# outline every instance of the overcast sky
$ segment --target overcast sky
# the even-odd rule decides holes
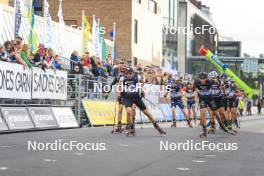
[[[214,21],[220,31],[220,35],[223,36],[231,37],[235,40],[242,41],[242,52],[247,53],[253,56],[259,56],[259,54],[264,53],[264,0],[252,0],[248,1],[240,0],[202,0],[203,4],[207,5],[211,8],[211,12],[213,16]]]

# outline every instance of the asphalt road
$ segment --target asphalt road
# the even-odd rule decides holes
[[[90,128],[59,130],[32,132],[8,134],[0,135],[0,176],[179,176],[187,176],[191,175],[200,176],[259,176],[263,176],[264,170],[264,126],[264,120],[257,118],[254,120],[248,119],[241,122],[242,128],[235,137],[224,133],[218,130],[215,135],[210,135],[206,140],[215,144],[222,143],[237,143],[238,150],[232,151],[221,151],[215,150],[211,151],[208,149],[204,151],[180,151],[174,150],[168,151],[160,150],[160,143],[166,141],[173,146],[172,144],[185,142],[189,140],[193,140],[195,144],[203,141],[198,136],[201,129],[199,128],[190,129],[185,127],[176,129],[166,128],[167,136],[160,136],[154,129],[144,125],[142,130],[138,124],[136,137],[126,137],[125,134],[110,134],[111,127],[97,128]],[[66,144],[70,141],[76,141],[83,144],[88,143],[105,143],[106,151],[76,151],[28,151],[28,141],[34,142],[50,143],[56,140]],[[95,145],[94,149],[98,149]]]

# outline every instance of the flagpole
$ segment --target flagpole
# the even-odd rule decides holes
[[[95,39],[94,36],[95,38],[94,29],[94,22],[96,21],[94,13],[92,16],[93,18],[92,31],[92,51],[94,56],[96,56],[95,47],[95,42],[94,44]]]
[[[100,44],[100,18],[98,18],[97,21],[98,33],[98,37],[97,35],[99,43],[97,44]],[[102,54],[101,53],[103,52],[101,51],[99,53],[100,63],[102,60]],[[100,51],[101,49],[102,50],[101,46],[100,47]],[[100,55],[100,54],[101,54],[101,55]]]
[[[82,55],[84,55],[84,31],[85,33],[84,29],[85,31],[84,26],[84,21],[85,13],[83,9],[82,12]]]
[[[113,48],[112,55],[112,59],[114,62],[114,58],[115,56],[114,57],[115,53],[115,43],[116,29],[116,24],[114,21],[113,26]]]

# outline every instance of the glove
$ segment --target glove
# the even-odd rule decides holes
[[[141,98],[144,98],[145,97],[145,93],[143,92],[141,92]]]

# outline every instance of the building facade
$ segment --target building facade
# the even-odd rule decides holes
[[[92,16],[94,15],[100,19],[100,23],[105,29],[105,38],[111,39],[109,34],[113,27],[113,23],[116,22],[116,44],[117,56],[120,58],[125,59],[134,64],[148,64],[161,65],[162,59],[162,35],[161,31],[162,25],[161,4],[161,0],[88,0],[90,1],[84,0],[63,0],[62,3],[63,12],[65,23],[70,26],[76,27],[80,27],[82,23],[82,10],[84,10],[89,22],[92,26]],[[58,21],[57,15],[58,11],[59,1],[49,1],[51,15],[53,20]]]

